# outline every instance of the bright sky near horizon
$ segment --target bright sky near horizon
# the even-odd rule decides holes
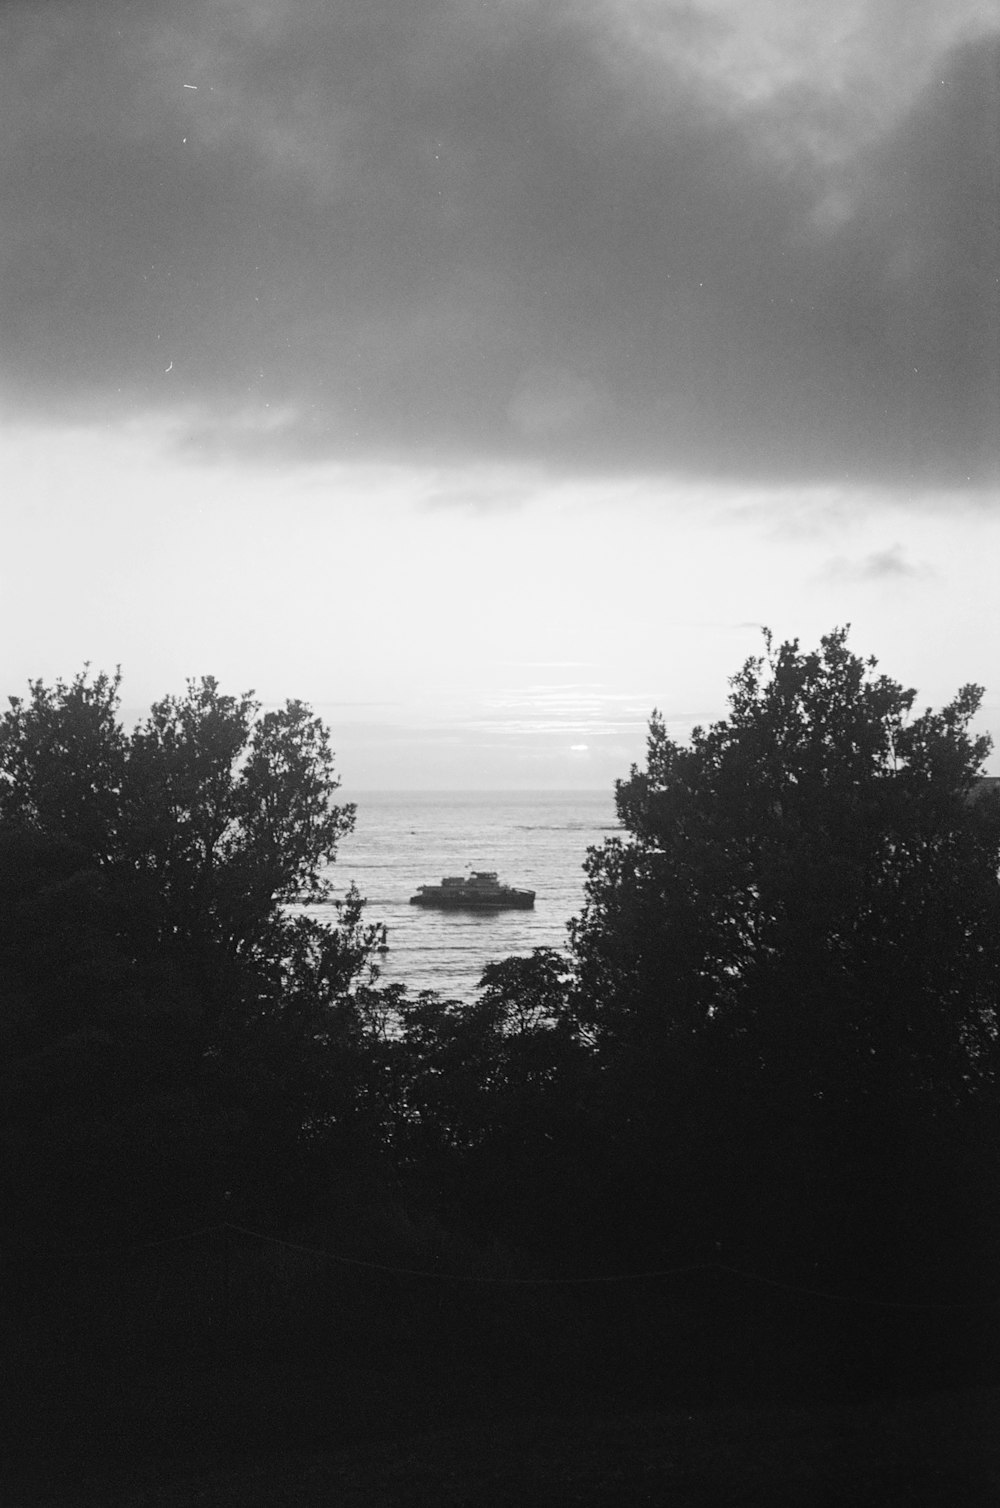
[[[6,152],[0,183],[0,695],[22,692],[27,680],[122,664],[126,707],[137,711],[201,673],[270,702],[301,696],[329,722],[346,788],[605,786],[642,756],[648,715],[658,705],[677,737],[725,712],[726,680],[760,644],[760,625],[807,644],[848,621],[854,646],[936,706],[970,679],[988,688],[982,722],[1000,742],[1000,414],[999,16],[992,0],[851,0],[835,8],[802,0],[407,0],[171,0],[140,10],[119,0],[8,0],[0,11],[0,108]]]

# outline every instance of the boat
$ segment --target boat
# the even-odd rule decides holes
[[[474,871],[468,876],[445,876],[439,885],[420,885],[416,894],[410,897],[410,904],[447,909],[488,909],[511,908],[529,909],[534,907],[535,891],[520,889],[500,882],[495,871]]]

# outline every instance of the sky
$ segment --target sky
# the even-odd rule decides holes
[[[677,738],[725,713],[728,678],[761,646],[761,626],[811,647],[833,626],[851,623],[851,644],[936,707],[971,680],[987,687],[980,725],[1000,740],[1000,12],[994,0],[493,0],[161,0],[0,0],[0,696],[22,693],[28,680],[121,665],[128,713],[206,673],[269,704],[301,697],[329,723],[345,789],[604,787],[641,759],[654,706]]]

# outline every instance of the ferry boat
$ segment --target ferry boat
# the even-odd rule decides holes
[[[496,872],[473,871],[470,876],[445,876],[439,885],[422,885],[410,899],[410,904],[450,909],[487,909],[510,908],[530,909],[534,906],[535,892],[500,883]]]

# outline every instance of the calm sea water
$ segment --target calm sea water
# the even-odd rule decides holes
[[[564,947],[567,921],[580,910],[583,900],[583,863],[587,849],[618,829],[611,790],[575,792],[342,793],[357,804],[356,831],[342,842],[332,877],[340,895],[353,880],[368,901],[368,919],[387,923],[389,950],[381,959],[382,981],[405,983],[413,991],[432,988],[449,997],[467,999],[473,995],[485,963],[514,954],[525,955],[538,946]],[[461,875],[472,869],[497,871],[501,881],[536,890],[535,908],[529,911],[443,912],[409,905],[409,898],[420,884],[439,882],[443,875]]]

